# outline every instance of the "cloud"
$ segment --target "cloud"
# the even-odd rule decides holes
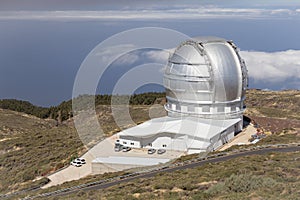
[[[183,19],[218,19],[235,18],[252,19],[281,18],[300,17],[299,10],[283,9],[267,9],[245,8],[225,8],[210,6],[204,6],[200,7],[187,8],[185,7],[180,8],[160,9],[132,10],[112,10],[90,11],[69,10],[63,11],[0,11],[0,20],[34,20],[67,21],[91,21],[128,20],[157,20],[166,19],[170,20]]]
[[[147,58],[155,63],[159,63],[164,64],[166,63],[169,57],[170,53],[174,51],[174,49],[169,49],[165,50],[152,50],[143,52],[143,56],[147,57]]]
[[[176,49],[167,49],[165,50],[159,50],[147,51],[143,53],[145,57],[146,57],[151,61],[154,63],[158,63],[161,64],[162,67],[159,70],[159,72],[161,75],[164,74],[166,65],[168,61],[169,55]]]
[[[288,51],[274,52],[264,52],[246,51],[242,51],[241,54],[242,58],[245,60],[249,73],[249,77],[257,81],[261,81],[267,83],[280,83],[287,82],[292,79],[295,84],[299,86],[300,80],[300,50],[286,50]]]
[[[242,58],[245,60],[248,71],[249,78],[257,82],[261,82],[273,84],[283,83],[289,81],[293,81],[293,83],[288,83],[291,85],[295,85],[295,86],[300,84],[300,50],[286,50],[288,51],[274,52],[243,51],[240,52]],[[141,54],[141,50],[127,54],[118,59],[118,64],[125,64],[129,65],[136,61],[140,59],[147,59],[148,62],[153,63],[159,63],[163,65],[167,63],[170,52],[174,52],[174,49],[170,49],[166,50],[143,50]],[[160,73],[164,73],[164,68],[160,69]]]
[[[139,60],[139,56],[133,53],[130,53],[126,54],[120,57],[115,61],[118,62],[114,64],[121,65],[131,65]]]
[[[102,63],[107,63],[109,64],[117,59],[120,64],[129,64],[134,62],[138,59],[137,55],[131,54],[131,59],[126,53],[130,52],[133,49],[137,48],[135,45],[131,44],[123,44],[121,45],[108,46],[105,48],[98,49],[94,52],[93,53],[97,58],[99,62],[99,63],[104,64]],[[125,54],[127,55],[122,55]]]
[[[143,62],[146,58],[147,62],[153,63],[166,64],[167,61],[170,54],[175,49],[158,50],[140,49],[132,44],[123,44],[125,45],[121,45],[109,46],[98,51],[94,52],[94,53],[97,58],[99,63],[107,63],[114,62],[114,64],[119,65],[129,65],[134,63],[138,61]]]
[[[275,88],[290,88],[299,89],[300,83],[300,50],[286,50],[288,51],[274,52],[243,51],[240,52],[242,58],[245,60],[248,71],[249,78],[256,82],[261,84],[260,87],[262,87],[266,84]],[[144,53],[148,58],[153,60],[153,62],[162,63],[166,63],[169,55],[168,52],[172,52],[174,50],[159,51],[149,51]],[[160,69],[160,73],[164,73],[164,68]]]

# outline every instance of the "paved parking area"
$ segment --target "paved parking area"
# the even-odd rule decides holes
[[[107,157],[111,156],[122,157],[141,157],[145,158],[146,157],[168,159],[172,159],[177,158],[184,154],[184,152],[176,151],[167,151],[163,154],[157,154],[157,153],[149,155],[147,149],[133,149],[128,152],[114,152],[114,143],[117,138],[116,134],[100,142],[91,149],[81,157],[86,160],[86,164],[80,167],[70,166],[62,170],[48,176],[51,181],[46,185],[42,188],[47,188],[52,186],[61,184],[68,181],[77,180],[92,174],[92,162],[95,158],[100,157]],[[107,171],[103,171],[104,174]]]
[[[52,186],[61,184],[68,181],[77,180],[92,174],[92,161],[98,157],[107,157],[111,156],[120,157],[140,157],[145,158],[149,157],[149,158],[174,159],[186,154],[183,152],[175,151],[171,151],[167,150],[164,154],[158,154],[156,153],[149,155],[147,149],[133,149],[128,152],[114,152],[114,144],[117,138],[117,135],[114,135],[100,142],[81,157],[86,160],[86,164],[80,167],[70,166],[47,177],[52,181],[43,187],[44,188],[50,187]],[[231,141],[223,146],[218,150],[222,151],[234,145],[241,144],[251,144],[248,140],[251,136],[251,135],[256,133],[256,129],[252,125],[248,125],[244,130]],[[106,171],[101,172],[105,173]]]

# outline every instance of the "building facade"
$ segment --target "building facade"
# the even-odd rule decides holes
[[[245,95],[248,84],[248,79],[246,66],[244,61],[240,56],[237,48],[233,42],[221,38],[213,37],[199,37],[184,42],[178,46],[172,55],[170,55],[164,76],[164,84],[166,91],[166,96],[167,102],[164,106],[169,116],[153,119],[141,124],[118,133],[119,138],[119,142],[125,146],[136,148],[146,148],[165,149],[183,151],[190,153],[196,153],[204,151],[211,151],[216,149],[233,138],[235,134],[242,130],[244,105]]]

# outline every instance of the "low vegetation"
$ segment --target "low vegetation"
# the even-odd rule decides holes
[[[7,191],[13,191],[20,188],[23,188],[24,183],[29,183],[37,177],[43,176],[60,168],[68,164],[72,156],[74,157],[80,152],[84,150],[84,148],[76,133],[75,128],[64,125],[57,127],[52,121],[48,121],[7,110],[0,110],[0,192]]]
[[[72,118],[59,123],[52,119],[41,119],[37,117],[23,113],[13,111],[6,109],[0,109],[0,193],[5,193],[32,187],[36,185],[40,182],[48,181],[44,179],[38,182],[33,180],[40,178],[65,166],[68,166],[70,161],[74,158],[84,153],[86,149],[74,126]],[[125,122],[123,127],[119,127],[115,122],[112,113],[111,105],[98,105],[96,108],[99,121],[105,135],[98,134],[99,138],[91,138],[91,145],[95,144],[99,139],[112,134],[124,128],[129,127],[150,119],[149,112],[151,105],[131,105],[127,107],[131,116],[133,121],[129,122]],[[156,114],[163,116],[165,113],[162,107],[157,104],[158,107],[152,108]],[[158,98],[150,102],[160,103],[161,100]],[[154,93],[153,96],[158,95]],[[135,99],[140,99],[136,97]]]
[[[247,96],[245,103],[247,107],[246,113],[250,116],[256,116],[269,117],[289,119],[295,119],[300,120],[300,90],[273,91],[269,91],[259,90],[252,89],[247,91]]]
[[[12,99],[4,99],[0,101],[0,108],[7,109],[32,115],[40,118],[47,119],[47,118],[54,119],[60,122],[69,119],[73,116],[72,109],[72,102],[71,100],[63,102],[57,106],[52,106],[48,108],[44,107],[36,106],[27,101],[24,101]],[[114,95],[116,96],[108,95],[98,95],[94,96],[88,95],[83,95],[76,98],[77,102],[81,102],[85,105],[85,99],[93,98],[95,102],[95,106],[102,105],[110,105],[113,98],[113,103],[116,104],[124,102],[124,100],[128,99],[130,105],[151,105],[158,102],[158,104],[165,95],[164,93],[149,92],[151,93],[135,94],[131,96],[127,95]]]
[[[300,165],[298,152],[290,153],[272,153],[264,155],[258,155],[242,157],[230,160],[220,163],[208,164],[196,168],[178,171],[171,173],[160,173],[155,177],[148,179],[141,179],[126,183],[103,190],[81,191],[75,194],[60,197],[60,199],[238,199],[296,199],[299,197],[300,185]]]
[[[198,168],[170,174],[162,174],[149,180],[141,180],[126,184],[103,191],[82,192],[65,198],[90,199],[102,198],[107,199],[123,198],[132,199],[148,198],[159,199],[239,199],[243,198],[247,199],[262,197],[266,199],[275,199],[281,195],[285,199],[294,199],[293,193],[299,193],[299,163],[296,167],[297,153],[275,154],[265,156],[249,157],[237,159],[218,164],[214,164]],[[48,180],[44,178],[38,179],[69,164],[70,160],[86,151],[85,147],[81,141],[74,127],[71,109],[71,101],[64,102],[58,106],[48,108],[36,107],[29,103],[15,100],[0,100],[0,117],[0,193],[5,193],[32,187]],[[299,91],[290,91],[276,92],[256,90],[249,90],[247,96],[247,115],[266,130],[270,130],[273,134],[260,141],[255,145],[299,142],[299,130],[300,96]],[[129,122],[125,121],[121,126],[115,122],[111,106],[107,105],[111,102],[111,95],[99,95],[96,99],[96,109],[99,122],[104,132],[104,136],[108,136],[123,129],[143,122],[153,117],[158,117],[166,115],[162,106],[165,101],[163,93],[150,93],[132,96],[129,100],[130,104],[127,108],[133,120]],[[62,187],[98,180],[108,176],[112,176],[116,174],[108,174],[88,177],[84,179],[64,184]],[[234,183],[240,179],[241,188],[236,189]],[[267,184],[271,185],[277,190],[273,195]],[[193,156],[179,158],[184,161],[193,158]],[[130,97],[118,96],[119,100]],[[101,138],[93,138],[95,143]],[[120,106],[116,100],[116,107]],[[252,182],[257,183],[251,186]]]

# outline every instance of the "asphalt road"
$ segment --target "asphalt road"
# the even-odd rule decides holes
[[[94,190],[105,189],[122,183],[129,182],[136,179],[143,178],[148,178],[153,177],[159,173],[164,173],[173,172],[177,170],[181,170],[198,167],[208,163],[213,163],[226,161],[235,158],[244,156],[255,155],[260,155],[272,152],[287,152],[300,151],[300,146],[291,146],[293,147],[275,148],[270,148],[262,149],[251,151],[242,152],[230,155],[219,157],[213,158],[208,160],[204,160],[180,166],[169,168],[162,169],[158,171],[155,171],[130,177],[125,178],[123,179],[105,183],[76,190],[69,191],[62,193],[55,194],[55,196],[61,196],[66,195],[80,191]]]

